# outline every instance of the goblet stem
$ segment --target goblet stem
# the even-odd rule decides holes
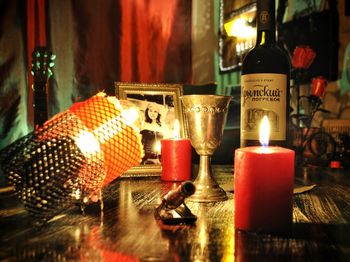
[[[219,186],[214,177],[211,166],[211,156],[207,155],[200,155],[199,169],[197,177],[194,182],[196,188],[196,192],[192,196],[188,198],[190,201],[197,202],[210,202],[223,201],[227,200],[227,196],[225,191]]]

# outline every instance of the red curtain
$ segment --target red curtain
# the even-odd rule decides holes
[[[132,1],[128,0],[121,0],[121,45],[120,49],[121,59],[121,75],[120,77],[122,81],[157,82],[172,81],[177,82],[190,81],[191,75],[190,32],[190,15],[187,10],[190,10],[190,6],[187,6],[190,1],[174,0],[170,1],[158,0],[149,1],[139,0]]]
[[[110,94],[114,94],[114,82],[119,81],[127,82],[170,83],[191,83],[191,1],[175,0],[168,1],[160,0],[105,0],[101,1],[85,0],[64,1],[58,0],[50,0],[49,4],[50,38],[52,49],[57,56],[55,70],[55,74],[58,109],[62,111],[63,99],[79,99],[84,99],[102,90]],[[62,84],[64,79],[69,84]]]
[[[54,74],[49,80],[48,91],[49,117],[68,108],[74,101],[88,98],[100,91],[104,91],[111,96],[115,94],[114,85],[115,81],[159,83],[191,83],[191,1],[177,0],[63,0],[15,0],[3,2],[0,14],[0,39],[4,44],[0,46],[3,62],[0,66],[0,149],[33,129],[33,79],[31,73],[32,52],[36,45],[45,46],[56,55],[55,65],[53,69]]]

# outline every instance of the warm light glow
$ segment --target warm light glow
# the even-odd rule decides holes
[[[76,200],[80,199],[81,194],[79,189],[78,189],[74,192],[73,193],[73,194]]]
[[[99,143],[93,134],[87,131],[82,131],[79,135],[75,140],[76,143],[78,147],[82,152],[84,154],[90,154],[99,153],[100,151],[100,145]]]
[[[234,19],[227,22],[224,25],[225,30],[228,36],[240,38],[251,38],[255,36],[256,35],[256,31],[253,27],[249,26],[247,20],[241,17],[241,18]]]
[[[132,126],[136,129],[139,129],[135,126],[134,125],[135,121],[139,118],[139,114],[137,110],[134,108],[130,108],[122,111],[120,115],[107,121],[96,129],[94,131],[94,135],[96,138],[100,143],[104,143],[110,139],[123,130],[123,126],[120,123],[122,122],[128,126]]]
[[[161,142],[159,141],[157,141],[154,146],[154,148],[155,152],[160,153],[161,151]]]
[[[173,133],[173,137],[176,139],[180,138],[180,125],[178,119],[175,119]]]
[[[205,250],[207,250],[208,246],[208,232],[206,229],[204,221],[202,221],[199,225],[199,230],[197,243],[199,243],[199,254],[196,255],[204,254]],[[200,256],[196,258],[202,258]],[[197,260],[195,259],[195,261],[199,261]]]
[[[269,143],[270,127],[270,125],[267,116],[265,115],[262,120],[260,125],[259,132],[259,139],[262,146],[267,147]]]
[[[139,115],[138,111],[134,108],[128,108],[130,109],[123,110],[121,114],[124,119],[126,124],[130,126],[132,126],[135,122],[138,119]]]

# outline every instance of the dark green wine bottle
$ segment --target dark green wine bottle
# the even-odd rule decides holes
[[[257,34],[255,47],[248,52],[243,61],[242,65],[241,88],[241,114],[240,147],[260,145],[259,138],[259,128],[262,118],[266,115],[268,118],[270,126],[270,141],[268,145],[287,146],[289,105],[290,61],[286,54],[276,43],[275,8],[275,0],[257,0]]]

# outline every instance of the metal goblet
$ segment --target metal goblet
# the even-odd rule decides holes
[[[198,174],[194,182],[197,191],[190,197],[188,199],[195,202],[211,202],[227,200],[226,192],[219,186],[215,180],[211,167],[211,157],[220,144],[222,139],[229,103],[232,98],[231,96],[209,95],[186,95],[180,97],[184,110],[186,125],[192,145],[200,157]]]

